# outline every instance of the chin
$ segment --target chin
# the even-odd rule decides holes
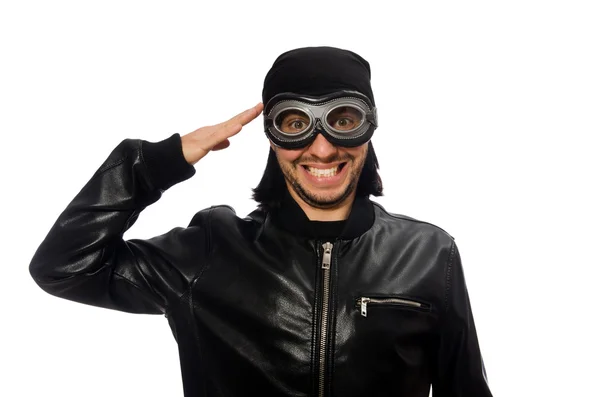
[[[351,195],[353,189],[348,185],[335,189],[330,189],[324,190],[311,188],[304,185],[295,184],[294,189],[303,201],[313,207],[323,209],[332,209],[344,203]]]

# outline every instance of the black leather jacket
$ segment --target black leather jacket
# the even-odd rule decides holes
[[[230,207],[218,206],[198,212],[187,228],[176,228],[163,235],[147,240],[123,240],[122,236],[145,207],[158,200],[165,189],[194,175],[194,168],[183,159],[179,134],[158,143],[127,139],[118,146],[61,215],[31,260],[30,272],[41,288],[53,295],[84,303],[128,312],[165,314],[178,343],[185,396],[390,396],[427,397],[432,383],[435,397],[490,397],[459,255],[452,237],[436,226],[391,213],[366,198],[356,199],[342,235],[334,239],[314,239],[310,234],[305,216],[298,207],[271,211],[256,211],[245,218],[238,218]]]

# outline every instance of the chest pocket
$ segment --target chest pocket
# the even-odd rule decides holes
[[[377,310],[381,308],[391,308],[413,310],[424,312],[432,312],[432,306],[428,303],[410,298],[399,296],[388,296],[366,295],[365,296],[361,296],[356,299],[356,307],[360,312],[361,316],[367,317],[370,310]]]
[[[388,357],[393,360],[392,356],[401,357],[409,362],[411,357],[418,362],[426,362],[427,351],[433,344],[437,330],[438,317],[434,305],[424,300],[408,296],[398,295],[383,295],[363,293],[354,297],[352,319],[354,330],[353,336],[355,343],[370,352],[364,354],[374,357]]]

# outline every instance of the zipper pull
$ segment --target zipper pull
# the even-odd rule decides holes
[[[333,247],[333,243],[327,242],[321,246],[325,249],[324,250],[322,264],[322,268],[325,269],[329,269],[331,264],[331,255]]]
[[[367,317],[367,305],[370,301],[370,298],[365,297],[361,297],[360,300],[361,315],[364,317]]]

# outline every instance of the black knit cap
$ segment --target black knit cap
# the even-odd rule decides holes
[[[371,73],[369,63],[356,53],[347,50],[331,47],[306,47],[289,51],[282,54],[277,58],[265,78],[262,96],[265,105],[274,95],[285,92],[308,95],[322,95],[341,90],[352,90],[357,91],[367,96],[375,107],[374,98],[370,83]]]

